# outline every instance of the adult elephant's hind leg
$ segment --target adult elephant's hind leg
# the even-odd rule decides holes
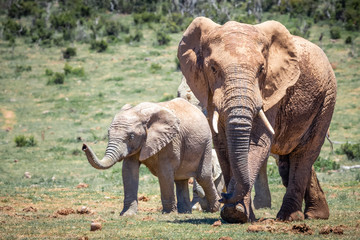
[[[191,206],[189,192],[188,184],[188,180],[187,179],[185,180],[179,180],[175,181],[176,186],[177,204],[177,208],[179,213],[191,213]]]
[[[305,194],[305,217],[309,219],[328,219],[329,217],[329,208],[326,200],[325,195],[320,185],[315,172],[314,168],[312,168],[311,173],[311,178],[307,187]]]

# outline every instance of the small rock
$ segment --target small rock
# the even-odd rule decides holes
[[[29,178],[30,180],[31,176],[30,172],[25,172],[24,174],[25,178]]]
[[[212,226],[215,227],[221,226],[222,224],[220,220],[216,221],[215,221]]]
[[[84,206],[81,207],[81,208],[77,210],[77,213],[80,214],[90,214],[91,212],[91,211],[88,207]]]
[[[90,231],[95,231],[103,229],[102,228],[102,227],[101,223],[97,222],[92,222],[91,225]]]
[[[85,183],[79,183],[76,188],[88,188],[89,185]]]

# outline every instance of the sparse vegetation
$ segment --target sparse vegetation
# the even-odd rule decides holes
[[[347,142],[347,143],[341,145],[340,150],[341,148],[340,154],[342,153],[346,155],[348,159],[348,160],[355,161],[360,161],[360,143],[358,143],[352,144]]]
[[[35,139],[32,135],[28,137],[23,135],[19,135],[15,137],[14,141],[16,145],[16,147],[32,147],[37,145],[37,141]]]
[[[72,57],[76,56],[76,48],[69,47],[67,48],[63,51],[63,55],[64,59],[70,59]]]

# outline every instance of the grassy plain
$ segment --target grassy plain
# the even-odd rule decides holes
[[[181,34],[172,34],[170,46],[154,46],[155,36],[154,27],[143,26],[144,39],[139,43],[129,44],[122,42],[110,45],[104,53],[89,51],[89,44],[74,43],[69,46],[77,48],[77,56],[68,61],[64,60],[61,52],[64,48],[55,47],[45,48],[24,43],[22,39],[17,39],[15,48],[9,47],[7,42],[0,40],[0,229],[1,239],[87,239],[108,238],[119,239],[216,239],[227,236],[236,239],[269,239],[308,238],[306,234],[291,230],[296,223],[259,222],[270,231],[246,232],[250,224],[227,224],[222,222],[221,226],[212,226],[220,218],[219,213],[203,213],[162,215],[158,181],[145,167],[141,167],[139,196],[145,196],[148,201],[139,201],[139,214],[134,217],[119,217],[122,208],[123,192],[121,177],[121,163],[108,170],[100,172],[90,166],[81,150],[82,142],[88,142],[99,155],[103,154],[107,143],[106,139],[107,129],[113,117],[125,103],[135,104],[145,101],[161,101],[174,98],[181,79],[181,73],[176,70],[175,58]],[[328,37],[329,25],[316,25],[311,27],[310,40],[322,46],[334,67],[338,82],[338,95],[336,108],[330,130],[332,139],[337,143],[349,141],[354,143],[360,141],[360,69],[360,33],[342,32],[343,38],[333,41]],[[360,170],[319,172],[319,179],[327,196],[332,216],[327,221],[307,220],[303,222],[313,230],[313,237],[317,239],[332,238],[359,239],[360,213]],[[271,160],[269,167],[269,178],[273,208],[255,211],[256,216],[271,219],[275,218],[285,190]],[[66,62],[73,67],[84,67],[85,76],[66,76],[64,85],[47,85],[48,78],[45,74],[46,69],[61,73]],[[331,154],[330,145],[326,142],[320,155],[345,165],[355,165],[344,155]],[[14,139],[18,135],[34,136],[38,144],[33,147],[16,147]],[[320,235],[319,231],[327,225],[333,227],[342,225],[343,235]],[[102,223],[102,231],[90,232],[90,222],[96,219]],[[82,214],[75,212],[83,206],[88,207],[92,213]],[[352,35],[353,45],[344,44],[344,37]],[[321,32],[326,33],[321,43],[317,40]],[[129,16],[117,16],[130,23]],[[78,188],[79,183],[86,183],[88,187]],[[25,171],[30,174],[32,178],[25,178]],[[69,214],[61,216],[65,208]],[[162,67],[158,71],[154,64]],[[335,149],[339,148],[340,144],[335,144]]]

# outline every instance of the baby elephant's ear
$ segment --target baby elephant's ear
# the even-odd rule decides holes
[[[147,124],[147,133],[146,140],[141,148],[139,160],[142,161],[152,156],[157,153],[168,144],[179,134],[180,129],[179,127],[180,123],[179,119],[170,111],[165,108],[156,105],[152,110],[151,108],[150,116],[149,120]],[[149,110],[147,108],[147,113]]]

